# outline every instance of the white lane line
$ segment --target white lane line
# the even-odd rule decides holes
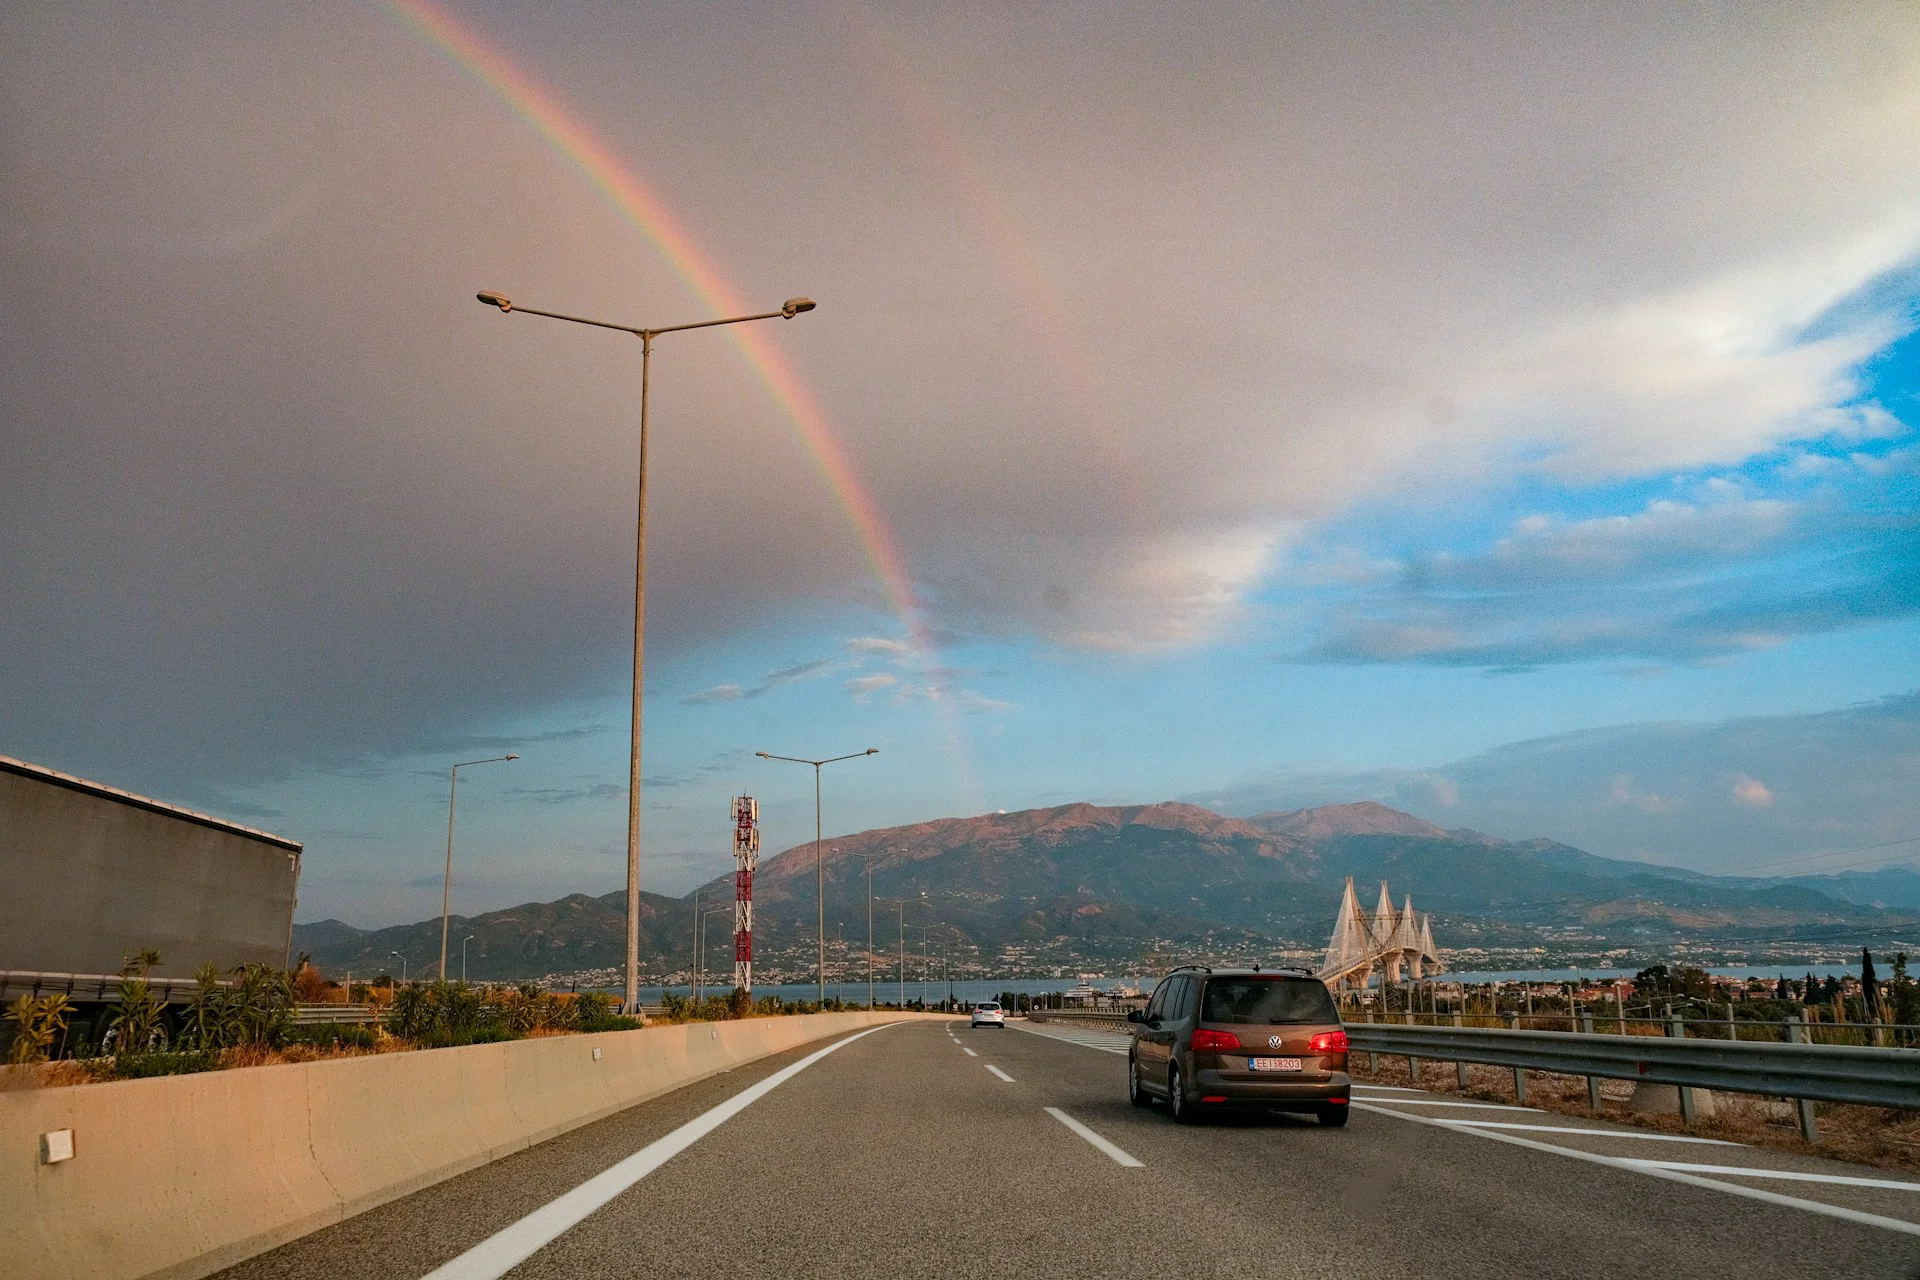
[[[1743,1167],[1647,1160],[1627,1160],[1631,1165],[1668,1170],[1819,1183],[1920,1192],[1920,1182],[1901,1181]]]
[[[1481,1128],[1468,1128],[1445,1118],[1418,1115],[1354,1101],[1353,1108],[1464,1134],[1653,1177],[1902,1233],[1920,1236],[1920,1223],[1886,1217],[1816,1201],[1806,1200],[1657,1166],[1660,1162],[1644,1162],[1593,1153]]]
[[[1524,1112],[1534,1114],[1543,1114],[1539,1109],[1502,1104],[1463,1102],[1433,1099],[1399,1098],[1376,1098],[1368,1100],[1396,1105],[1414,1105],[1447,1108],[1486,1109]],[[1355,1093],[1353,1096],[1360,1098],[1369,1096]]]
[[[1045,1112],[1060,1122],[1080,1137],[1122,1166],[1132,1168],[1144,1167],[1143,1162],[1136,1158],[1074,1118],[1055,1107],[1045,1107]]]
[[[1058,1041],[1107,1052],[1124,1055],[1128,1053],[1131,1037],[1123,1037],[1117,1034],[1058,1032],[1020,1024],[1016,1024],[1022,1031]],[[1101,1034],[1105,1038],[1097,1040],[1090,1038],[1093,1034]]]
[[[423,1280],[495,1280],[734,1116],[822,1058],[859,1039],[899,1023],[870,1028],[836,1042],[779,1071],[683,1125],[521,1219],[428,1274]]]
[[[1697,1137],[1631,1130],[1596,1130],[1553,1125],[1543,1125],[1481,1120],[1448,1119],[1447,1124],[1479,1128],[1545,1132],[1611,1138],[1664,1141],[1708,1145],[1721,1145],[1744,1148],[1745,1144]]]
[[[1014,1082],[1014,1078],[1009,1075],[995,1065],[988,1064],[986,1069],[1004,1082]]]
[[[1363,1090],[1370,1092],[1414,1093],[1429,1095],[1429,1090],[1392,1086],[1369,1085],[1357,1085],[1353,1087],[1353,1092],[1357,1095]]]
[[[975,1050],[963,1046],[963,1052],[970,1056],[978,1057],[978,1055]]]

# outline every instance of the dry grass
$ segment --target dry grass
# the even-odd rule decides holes
[[[1716,1114],[1686,1128],[1678,1115],[1637,1113],[1625,1109],[1634,1082],[1622,1080],[1602,1080],[1602,1110],[1589,1110],[1585,1077],[1527,1072],[1527,1105],[1578,1118],[1595,1118],[1658,1132],[1685,1133],[1837,1159],[1920,1175],[1920,1112],[1822,1103],[1816,1104],[1821,1141],[1811,1146],[1800,1139],[1793,1103],[1774,1098],[1719,1092],[1713,1094]],[[1423,1060],[1419,1086],[1441,1094],[1505,1103],[1515,1101],[1511,1068],[1470,1065],[1468,1089],[1458,1089],[1454,1064]],[[1406,1057],[1379,1055],[1379,1072],[1368,1072],[1369,1054],[1354,1051],[1348,1062],[1355,1082],[1402,1085],[1411,1084]]]

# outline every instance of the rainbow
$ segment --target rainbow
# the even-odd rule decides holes
[[[694,294],[717,315],[736,314],[750,309],[679,221],[612,150],[554,96],[434,0],[384,0],[389,11],[486,88],[562,155],[657,251]],[[900,547],[818,403],[763,327],[747,325],[728,328],[751,367],[789,420],[850,522],[875,573],[921,653],[932,651],[932,642]]]
[[[516,66],[436,0],[382,0],[383,6],[403,24],[485,88],[548,143],[648,241],[699,300],[719,316],[751,310],[684,227],[620,157],[552,93]],[[789,421],[844,512],[904,628],[912,658],[927,677],[927,693],[942,724],[958,777],[971,798],[977,799],[977,783],[950,703],[935,679],[936,645],[897,541],[817,401],[762,326],[742,325],[727,328],[750,366]]]

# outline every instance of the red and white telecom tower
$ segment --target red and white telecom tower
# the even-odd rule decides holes
[[[734,986],[750,994],[752,989],[752,884],[760,841],[756,800],[748,795],[733,799],[735,876]]]

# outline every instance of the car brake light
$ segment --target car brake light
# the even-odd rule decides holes
[[[1242,1047],[1238,1038],[1232,1033],[1208,1029],[1198,1029],[1193,1033],[1191,1048],[1196,1051],[1238,1050]]]
[[[1349,1042],[1347,1034],[1342,1030],[1315,1034],[1309,1042],[1309,1051],[1318,1054],[1348,1052]]]

